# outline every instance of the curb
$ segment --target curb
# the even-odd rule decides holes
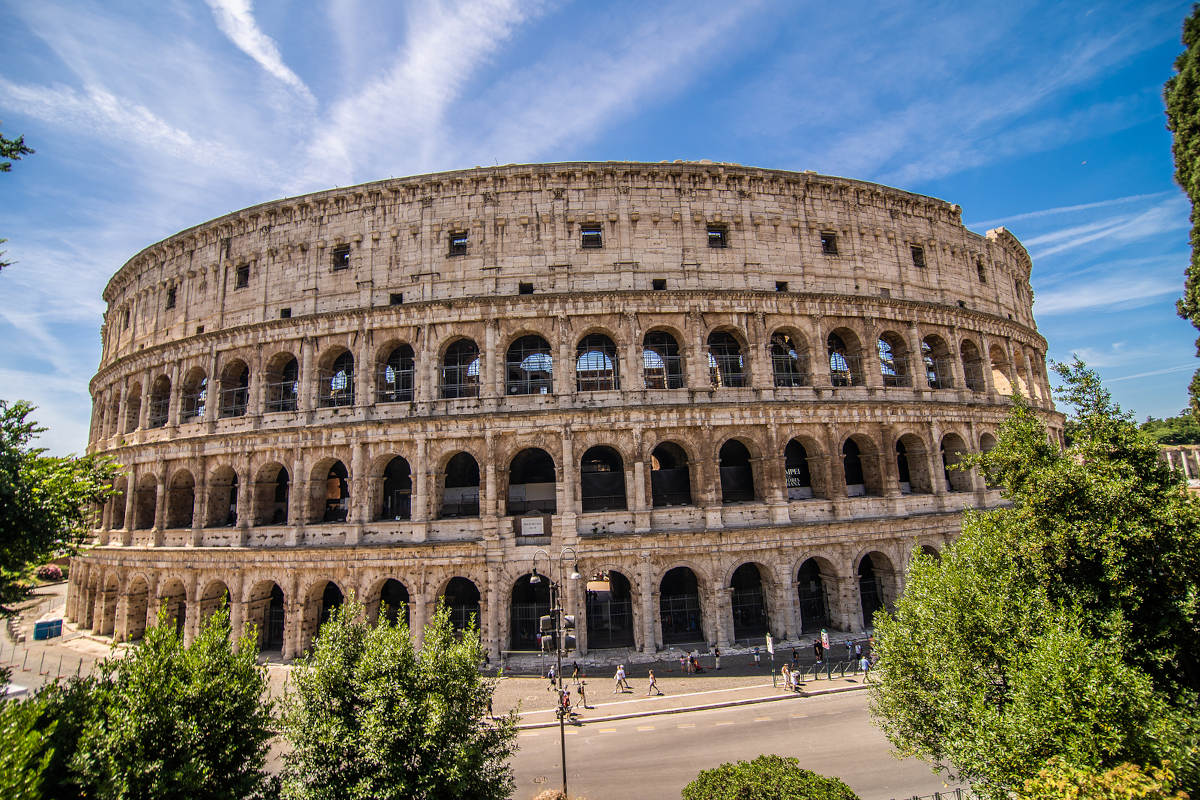
[[[710,710],[777,701],[841,693],[866,689],[868,685],[861,685],[838,687],[808,692],[804,691],[792,694],[779,694],[754,698],[747,698],[693,706],[654,709],[590,718],[580,718],[571,723],[575,726],[653,716]],[[552,721],[518,724],[516,730],[531,730],[558,727],[559,723],[556,719]]]

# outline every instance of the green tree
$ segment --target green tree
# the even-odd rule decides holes
[[[20,580],[29,568],[63,551],[70,551],[82,543],[95,507],[111,496],[117,466],[107,458],[91,456],[54,457],[45,455],[44,449],[31,446],[33,441],[42,430],[29,416],[35,408],[24,400],[11,403],[0,400],[0,612],[7,611],[6,606],[26,596],[30,588]]]
[[[798,758],[775,755],[761,755],[751,761],[740,761],[701,771],[682,791],[682,800],[859,800],[858,796],[840,779],[824,776],[800,767]]]
[[[1140,429],[1146,433],[1158,443],[1167,445],[1200,444],[1200,418],[1191,413],[1190,409],[1184,409],[1179,416],[1158,419],[1150,416],[1140,425]]]
[[[41,725],[39,704],[33,700],[20,702],[0,700],[0,796],[8,800],[40,800],[44,795],[44,775],[51,756],[46,747],[49,736],[53,734],[53,721],[46,727]]]
[[[1019,398],[1001,430],[995,450],[971,460],[996,480],[1011,507],[965,515],[962,536],[938,558],[914,556],[906,589],[892,616],[877,614],[875,635],[880,667],[871,706],[882,728],[901,754],[918,756],[969,781],[984,795],[1005,797],[1057,756],[1073,767],[1101,770],[1126,762],[1141,764],[1176,763],[1185,789],[1200,779],[1195,743],[1200,646],[1200,507],[1160,458],[1158,448],[1113,402],[1096,375],[1079,362],[1055,367],[1066,383],[1059,399],[1074,410],[1068,422],[1071,445],[1064,453],[1050,443],[1038,415]]]
[[[1056,758],[1033,778],[1029,779],[1017,793],[1018,800],[1188,800],[1188,796],[1177,788],[1177,784],[1169,765],[1143,768],[1128,762],[1104,771],[1071,766]]]
[[[20,160],[23,155],[34,154],[33,150],[25,145],[23,135],[13,139],[9,139],[0,134],[0,159]],[[10,172],[12,167],[12,160],[1,160],[0,165],[0,172]],[[3,259],[4,252],[0,250],[0,271],[12,263]],[[0,244],[5,243],[6,239],[0,238]]]
[[[285,756],[283,780],[284,797],[300,800],[344,800],[348,798],[435,800],[509,798],[514,786],[508,759],[515,750],[515,713],[491,722],[486,718],[495,682],[478,673],[483,654],[477,630],[454,631],[447,608],[440,605],[424,632],[422,649],[415,650],[405,621],[391,622],[382,613],[377,626],[366,623],[362,606],[352,600],[335,611],[320,630],[312,651],[295,669],[284,701],[283,732],[293,750]]]

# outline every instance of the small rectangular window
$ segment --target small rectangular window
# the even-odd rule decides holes
[[[466,255],[468,250],[468,231],[454,231],[449,234],[449,243],[448,256],[455,256]]]
[[[599,225],[585,225],[581,227],[581,246],[585,249],[599,249],[603,247],[603,242],[602,227]]]
[[[728,245],[728,228],[724,225],[717,225],[711,224],[707,226],[707,238],[708,246],[712,248],[726,248]]]
[[[395,306],[403,304],[404,300],[403,293],[390,293],[389,298],[389,305]]]
[[[349,244],[343,244],[333,248],[331,257],[332,259],[332,270],[337,271],[344,270],[350,268],[350,259],[351,249]]]
[[[533,284],[528,282],[520,282],[518,285],[518,290],[519,294],[526,295],[533,294],[534,290]]]
[[[821,240],[821,249],[823,254],[828,255],[838,255],[838,250],[837,237],[836,233],[830,232],[823,232],[820,234]]]
[[[206,328],[203,325],[197,326],[196,330],[196,334],[198,335],[204,333],[205,329]]]
[[[291,317],[291,307],[285,307],[280,309],[279,314],[279,319],[287,319]]]
[[[130,311],[127,307],[123,312],[123,321],[122,325],[123,329],[129,329],[131,320],[131,315]]]
[[[919,268],[926,268],[926,263],[924,249],[920,246],[912,246],[910,247],[913,265]]]
[[[660,278],[652,279],[652,289],[656,291],[661,291],[666,289],[667,283],[666,279]]]
[[[788,292],[788,281],[775,281],[775,290],[778,292]]]
[[[250,269],[249,264],[243,264],[236,267],[235,289],[245,288],[249,285]]]
[[[176,305],[176,289],[173,287],[167,289],[165,306],[167,310],[174,309]]]
[[[976,264],[978,279],[981,284],[987,284],[985,269],[982,260],[976,258]]]

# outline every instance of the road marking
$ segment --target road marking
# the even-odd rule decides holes
[[[563,733],[566,735],[570,735],[572,736],[579,735],[579,731],[564,731]]]
[[[614,728],[603,728],[598,730],[599,733],[616,733],[618,729]]]
[[[642,732],[647,731],[651,731],[655,730],[655,726],[649,725],[640,725],[642,726],[637,726],[636,730]]]
[[[763,717],[758,717],[754,718],[754,721],[759,722],[767,721],[771,721],[773,717],[765,716]]]
[[[809,716],[806,714],[791,714],[790,716],[791,718],[800,719],[806,718]]]
[[[737,724],[732,721],[723,721],[715,723],[715,726],[729,726]]]
[[[678,728],[694,728],[697,726],[693,723],[683,723],[676,726]]]

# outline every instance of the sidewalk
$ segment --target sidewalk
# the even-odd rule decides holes
[[[769,675],[706,679],[702,676],[659,679],[658,683],[664,694],[646,697],[647,680],[630,680],[632,691],[613,695],[611,680],[585,679],[589,709],[581,708],[576,686],[568,680],[563,684],[570,689],[576,715],[573,724],[581,724],[784,700],[796,700],[806,697],[868,688],[859,675],[805,682],[798,693],[786,691],[781,687],[772,687]],[[497,714],[516,708],[520,713],[520,729],[530,729],[556,726],[555,693],[547,690],[549,681],[537,678],[505,678],[500,681],[494,696],[494,708]]]

